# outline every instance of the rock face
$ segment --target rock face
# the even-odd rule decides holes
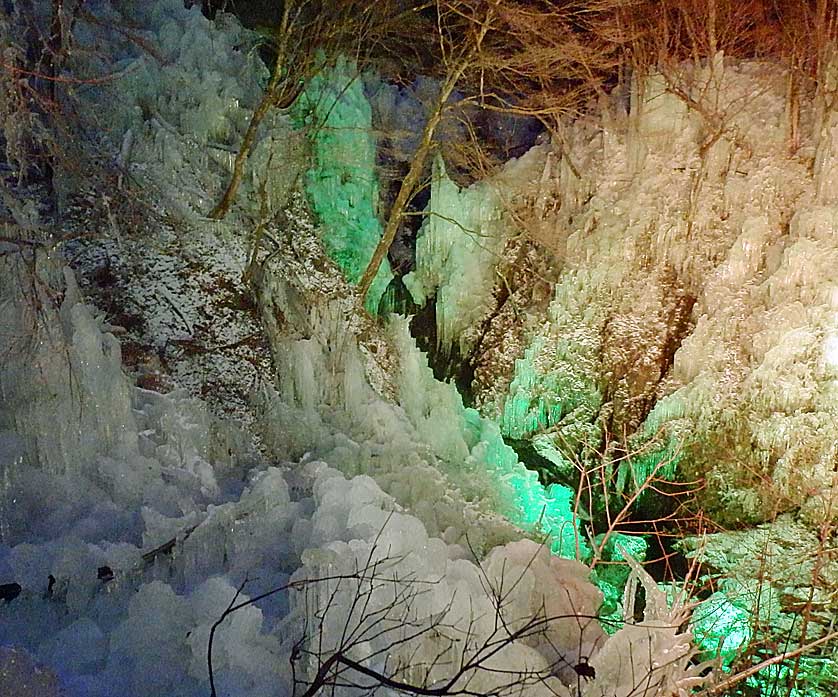
[[[499,310],[488,305],[463,335],[473,337],[477,326],[484,344],[477,349],[476,401],[513,438],[532,438],[555,459],[578,457],[586,445],[597,449],[616,442],[619,454],[643,452],[645,456],[626,459],[620,479],[628,490],[643,480],[650,467],[678,465],[683,477],[707,477],[702,503],[721,521],[766,520],[782,511],[800,508],[811,521],[834,517],[832,464],[838,435],[835,410],[838,369],[838,209],[833,181],[838,161],[835,110],[826,107],[822,90],[800,106],[801,140],[790,149],[789,108],[785,75],[773,65],[727,60],[720,54],[711,65],[681,65],[676,72],[634,78],[629,108],[616,99],[603,99],[598,113],[566,125],[561,149],[556,145],[519,173],[531,183],[528,196],[504,197],[502,180],[496,182],[502,200],[514,201],[503,228],[493,213],[488,230],[507,240],[518,234],[555,253],[553,298],[546,310],[540,298],[528,303],[507,292]],[[440,298],[463,284],[462,272],[436,278],[438,319]],[[496,275],[509,277],[499,261]],[[495,299],[504,281],[495,282]]]

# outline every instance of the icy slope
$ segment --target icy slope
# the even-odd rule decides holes
[[[259,275],[259,302],[271,341],[278,378],[278,393],[266,389],[261,433],[264,442],[274,449],[289,448],[294,455],[310,451],[348,474],[372,474],[387,491],[422,520],[432,534],[443,534],[448,542],[465,544],[465,535],[477,549],[487,549],[516,535],[498,512],[523,529],[554,535],[554,549],[567,557],[584,556],[587,548],[571,512],[572,491],[559,485],[546,490],[503,441],[496,425],[464,406],[454,387],[435,381],[423,355],[416,348],[403,320],[395,319],[386,331],[354,310],[355,297],[337,269],[327,260],[305,209],[299,204],[288,210],[289,226],[274,232],[282,244]]]
[[[298,680],[310,679],[328,656],[338,655],[413,684],[435,685],[451,679],[482,691],[525,687],[524,694],[576,695],[580,686],[574,666],[603,650],[626,669],[586,684],[585,694],[636,683],[638,670],[654,676],[653,686],[689,681],[689,637],[677,635],[664,607],[647,611],[648,625],[633,628],[653,648],[635,656],[627,633],[607,639],[593,617],[602,599],[581,562],[551,558],[546,549],[526,540],[493,549],[479,567],[467,547],[428,534],[421,520],[408,513],[366,473],[348,479],[322,461],[236,464],[254,456],[238,429],[210,417],[200,403],[177,392],[163,395],[131,386],[120,368],[118,340],[105,331],[93,308],[80,302],[72,273],[41,254],[34,267],[27,262],[25,249],[12,243],[3,263],[4,332],[2,440],[5,444],[0,497],[0,573],[4,582],[19,583],[19,593],[0,607],[0,644],[17,648],[0,656],[27,671],[29,653],[50,668],[68,696],[159,695],[191,697],[208,693],[208,641],[212,632],[212,676],[222,695],[289,695],[294,687],[287,668],[292,659]],[[452,417],[452,405],[433,406],[433,386],[428,378],[413,385],[413,418],[432,422],[435,408]],[[330,457],[344,468],[359,456],[349,437],[334,433]],[[476,651],[476,665],[457,677],[453,662],[438,658]],[[458,492],[447,490],[451,521],[465,514]],[[378,403],[378,417],[408,421],[399,407]],[[503,631],[533,621],[536,628],[512,642]],[[34,363],[15,341],[23,338],[40,347]],[[642,661],[658,652],[670,652],[664,670]],[[364,464],[404,497],[404,492],[369,460]],[[421,442],[398,442],[403,453],[416,458]],[[39,286],[40,298],[15,292],[28,283]],[[214,624],[235,601],[243,605],[220,625]],[[412,508],[424,518],[432,511],[416,499]],[[248,599],[289,584],[254,605]],[[438,471],[433,487],[445,487],[446,475]],[[374,454],[376,441],[354,444]],[[359,379],[349,387],[368,392],[366,383]]]

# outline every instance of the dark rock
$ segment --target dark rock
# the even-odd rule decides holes
[[[22,588],[18,583],[13,582],[13,583],[0,584],[0,599],[4,600],[7,604],[20,595]]]

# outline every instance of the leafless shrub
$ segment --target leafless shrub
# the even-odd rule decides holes
[[[424,616],[414,608],[437,589],[438,581],[400,575],[400,557],[383,554],[377,538],[366,557],[356,568],[332,574],[305,577],[246,600],[239,600],[246,582],[212,626],[207,646],[207,661],[212,697],[216,694],[213,660],[214,637],[225,620],[236,612],[279,592],[302,593],[305,612],[299,636],[293,643],[289,658],[295,697],[311,697],[324,691],[337,695],[345,690],[371,694],[383,689],[404,694],[432,697],[493,695],[499,697],[523,694],[533,689],[567,697],[600,694],[588,688],[618,691],[621,697],[659,697],[705,682],[708,665],[690,667],[689,637],[678,628],[688,618],[689,608],[676,598],[672,607],[647,574],[633,562],[634,584],[639,581],[646,593],[647,611],[657,618],[636,623],[628,618],[624,634],[605,649],[597,618],[583,610],[552,616],[543,601],[529,616],[518,616],[513,599],[527,584],[524,579],[536,556],[517,570],[478,567],[482,587],[489,601],[489,616],[452,610],[461,599],[452,596],[436,613]],[[551,627],[563,622],[578,629],[580,640],[590,629],[599,638],[592,649],[606,651],[611,662],[597,683],[597,671],[580,643],[574,656],[552,641]],[[526,658],[531,654],[516,652],[516,647],[537,646],[541,653],[555,656],[546,663]],[[630,587],[627,617],[633,616],[635,585]],[[559,587],[534,592],[562,594]],[[574,607],[570,585],[567,590],[570,607]],[[564,673],[564,685],[555,677]]]

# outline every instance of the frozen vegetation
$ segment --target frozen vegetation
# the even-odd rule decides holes
[[[9,208],[0,254],[0,694],[79,697],[310,696],[339,670],[332,694],[403,693],[418,685],[434,694],[533,694],[557,697],[685,697],[710,679],[710,665],[733,660],[760,624],[792,633],[794,607],[821,592],[808,639],[824,636],[833,608],[834,563],[788,550],[827,546],[813,527],[833,523],[838,371],[838,158],[835,111],[817,102],[802,106],[802,122],[812,135],[788,154],[785,77],[769,65],[723,59],[635,81],[565,129],[469,187],[457,186],[436,157],[411,272],[402,280],[417,306],[434,301],[438,351],[474,360],[477,409],[466,405],[454,385],[435,379],[403,316],[374,317],[394,273],[383,263],[361,312],[354,289],[381,234],[375,128],[422,122],[423,107],[344,57],[306,83],[292,109],[271,111],[256,137],[237,206],[223,222],[204,217],[226,184],[240,140],[268,77],[255,36],[227,14],[212,22],[178,0],[143,3],[92,0],[74,32],[80,48],[69,67],[114,78],[78,86],[77,108],[111,162],[99,172],[56,171],[62,242],[48,236],[37,207]],[[685,593],[654,580],[641,566],[647,544],[638,537],[595,528],[581,495],[568,485],[594,454],[613,467],[614,496],[632,499],[647,479],[708,478],[699,500],[721,520],[780,524],[683,543],[685,552],[727,577],[694,611]],[[561,475],[546,486],[506,442],[526,442]],[[391,141],[399,162],[409,157],[411,136]],[[768,554],[793,560],[764,573]],[[13,16],[1,25],[8,42]]]

